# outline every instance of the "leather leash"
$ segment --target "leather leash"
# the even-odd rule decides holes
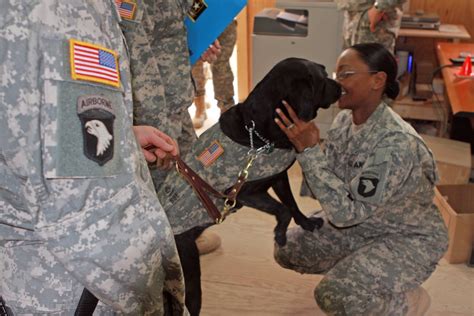
[[[226,194],[219,192],[206,182],[196,173],[178,156],[175,158],[177,171],[183,176],[192,187],[203,204],[211,218],[217,224],[222,223],[233,207],[235,207],[237,201],[236,198],[248,176],[248,170],[256,156],[250,156],[246,166],[239,174],[236,183],[230,188],[229,193]],[[225,199],[223,212],[221,214],[209,196],[210,193],[216,197]]]

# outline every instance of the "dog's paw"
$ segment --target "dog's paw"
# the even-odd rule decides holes
[[[275,241],[278,245],[278,246],[282,247],[286,245],[287,240],[286,236],[286,232],[283,233],[275,232]]]
[[[320,229],[322,226],[324,222],[323,219],[316,217],[310,217],[312,218],[307,218],[299,222],[298,225],[302,227],[304,230],[313,232],[316,229]]]
[[[311,221],[314,225],[314,226],[313,231],[314,229],[314,228],[319,229],[323,226],[324,222],[325,221],[321,218],[317,217],[312,217],[308,219],[310,220],[308,221]]]

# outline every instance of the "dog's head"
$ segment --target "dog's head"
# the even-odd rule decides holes
[[[283,99],[288,102],[301,120],[309,121],[315,118],[319,108],[327,108],[333,103],[338,100],[341,94],[341,89],[340,85],[328,77],[324,66],[302,58],[289,58],[279,62],[270,71],[257,85],[243,103],[238,105],[233,112],[238,112],[244,124],[250,126],[252,119],[255,123],[256,130],[265,137],[275,143],[276,148],[291,148],[291,144],[285,135],[274,122],[276,108],[280,108],[287,115],[286,111],[282,103]],[[225,122],[221,119],[221,126],[226,134]]]

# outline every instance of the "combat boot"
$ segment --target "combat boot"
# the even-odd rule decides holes
[[[194,128],[198,129],[202,127],[204,123],[204,122],[207,118],[206,109],[205,98],[204,94],[203,96],[199,96],[194,98],[194,102],[196,109],[195,115],[193,119],[193,124]]]
[[[221,246],[221,238],[216,233],[212,232],[211,232],[206,229],[201,234],[195,241],[200,255],[202,255],[210,253],[214,251]]]

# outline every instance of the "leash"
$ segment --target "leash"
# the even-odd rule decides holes
[[[248,177],[250,169],[255,159],[262,153],[271,153],[274,148],[274,144],[261,136],[255,129],[255,123],[252,119],[252,127],[245,126],[246,130],[249,131],[250,149],[247,154],[247,162],[243,169],[239,172],[236,183],[228,190],[228,193],[222,193],[218,191],[205,181],[178,156],[174,158],[177,172],[189,183],[202,203],[211,219],[217,224],[222,223],[237,203],[237,196]],[[219,212],[215,204],[210,197],[209,194],[224,199],[224,206],[222,212]],[[255,135],[266,144],[256,149],[254,147],[253,135]],[[153,150],[154,146],[146,146],[145,150]]]

